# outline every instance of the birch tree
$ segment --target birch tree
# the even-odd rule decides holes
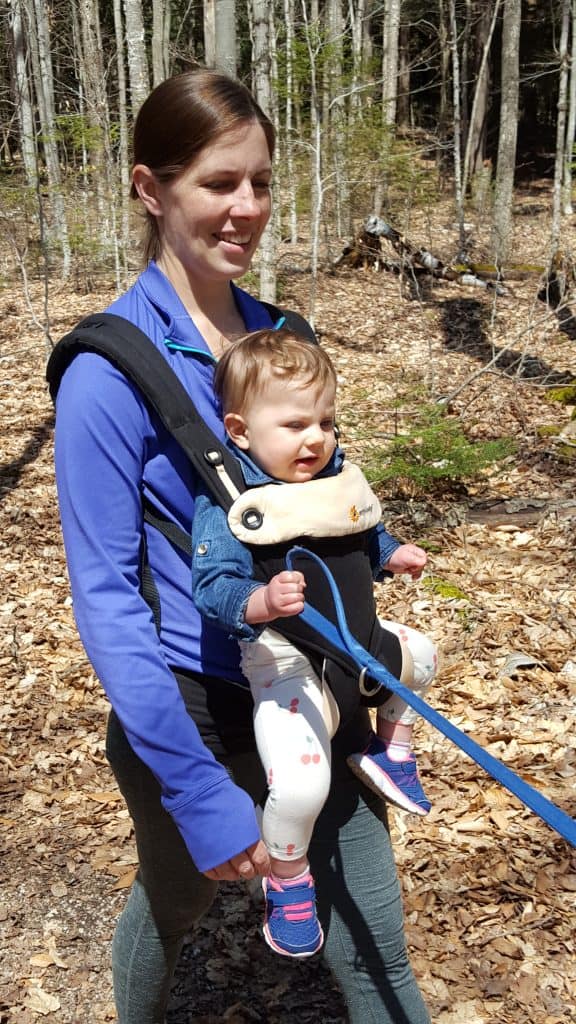
[[[34,129],[30,78],[29,55],[25,44],[23,0],[13,0],[8,10],[9,22],[14,56],[13,71],[14,91],[19,128],[20,147],[27,185],[36,188],[38,178],[36,141]]]
[[[574,147],[576,131],[576,0],[571,0],[570,20],[571,24],[571,47],[568,96],[568,107],[564,153],[563,181],[562,186],[562,211],[565,217],[573,214],[572,191],[572,166],[574,159]]]
[[[132,114],[134,118],[150,91],[150,83],[145,41],[144,24],[141,0],[124,0],[125,25],[126,37],[126,50],[128,63]]]
[[[169,76],[169,50],[171,15],[171,0],[153,0],[152,9],[152,62],[153,86],[155,87]]]
[[[252,58],[254,93],[256,100],[265,112],[270,116],[273,108],[272,100],[270,28],[267,0],[251,0],[252,24]],[[274,302],[276,295],[276,266],[275,261],[278,233],[278,204],[273,204],[272,215],[262,236],[260,247],[260,297],[265,301]]]
[[[396,114],[398,87],[399,48],[400,18],[401,0],[387,0],[384,5],[383,24],[382,73],[382,98],[383,120],[386,125],[394,125],[396,121]]]
[[[124,254],[127,250],[129,230],[129,151],[127,101],[127,89],[125,63],[124,34],[122,19],[121,0],[113,0],[113,10],[116,51],[116,63],[118,94],[117,101],[119,133],[118,152],[118,177],[120,182],[121,228],[121,235],[122,241],[121,250]]]
[[[237,70],[237,49],[235,0],[204,0],[204,35],[206,64],[234,77]]]
[[[513,191],[516,155],[519,90],[519,51],[521,20],[521,0],[504,0],[503,17],[500,123],[495,188],[492,241],[497,263],[501,264],[505,258],[511,244]]]
[[[466,190],[469,180],[482,173],[486,133],[489,96],[490,66],[489,57],[495,28],[500,10],[501,0],[496,0],[491,11],[489,3],[480,3],[476,33],[476,42],[481,56],[476,75],[476,84],[469,121],[464,160],[463,179],[463,189]]]
[[[557,117],[556,146],[553,195],[553,204],[551,238],[551,257],[554,258],[558,252],[560,236],[564,171],[566,154],[567,110],[569,71],[568,41],[569,37],[571,8],[572,4],[571,0],[562,0],[561,13],[561,24],[559,46],[559,63]]]
[[[35,90],[42,135],[42,142],[53,212],[48,228],[49,239],[58,242],[62,255],[62,277],[68,278],[71,265],[71,255],[65,205],[62,186],[55,117],[54,84],[48,15],[48,11],[43,0],[27,0],[26,8],[29,43]],[[44,224],[44,209],[40,206],[41,230]]]
[[[116,235],[111,220],[114,216],[115,205],[112,199],[113,194],[112,183],[113,166],[110,142],[110,121],[107,96],[98,0],[77,0],[80,19],[81,47],[80,74],[85,87],[87,123],[89,131],[90,162],[93,168],[92,177],[98,215],[97,221],[102,249],[109,248],[111,239]]]

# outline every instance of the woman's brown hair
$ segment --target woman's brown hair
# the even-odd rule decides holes
[[[257,121],[264,130],[271,158],[274,150],[275,135],[273,126],[248,89],[240,82],[214,70],[197,67],[168,79],[155,88],[142,105],[135,122],[133,138],[133,166],[141,163],[150,169],[158,181],[167,182],[177,177],[186,170],[203,149],[225,133],[252,121]],[[148,213],[144,242],[144,255],[147,262],[159,255],[160,239],[156,217]],[[131,198],[137,198],[137,191],[132,183]]]

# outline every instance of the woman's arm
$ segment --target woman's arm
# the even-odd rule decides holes
[[[259,840],[259,832],[251,799],[232,783],[227,773],[202,742],[195,724],[187,713],[175,679],[166,662],[151,614],[139,591],[139,561],[142,533],[141,486],[148,444],[155,440],[147,412],[135,389],[106,360],[88,353],[78,356],[64,375],[58,396],[56,434],[56,469],[63,528],[76,620],[87,654],[126,732],[131,746],[160,781],[163,805],[173,817],[199,870],[208,870],[229,860]]]

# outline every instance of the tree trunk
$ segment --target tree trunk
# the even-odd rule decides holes
[[[124,45],[124,34],[122,21],[121,0],[113,0],[113,8],[116,50],[116,60],[118,91],[118,108],[119,130],[118,163],[121,199],[121,247],[123,270],[126,271],[126,257],[129,241],[129,184],[130,180],[129,165],[129,149],[127,103],[127,92]]]
[[[559,74],[557,112],[557,122],[556,145],[551,238],[551,258],[554,259],[558,252],[560,237],[564,169],[566,148],[567,106],[569,71],[568,43],[570,24],[571,0],[562,0],[561,17],[561,27],[559,45]]]
[[[492,240],[496,261],[500,266],[505,259],[512,243],[512,214],[514,179],[516,156],[519,90],[519,51],[521,20],[521,0],[504,0],[504,11],[503,18],[500,122],[495,191]]]
[[[490,4],[481,3],[479,13],[476,36],[477,45],[481,58],[476,71],[476,85],[470,117],[464,162],[463,187],[465,192],[470,179],[482,174],[485,148],[490,76],[489,54],[500,8],[501,0],[496,0],[491,13]]]
[[[20,148],[27,183],[29,187],[36,188],[38,179],[37,155],[29,75],[29,58],[26,50],[24,30],[24,21],[22,5],[22,0],[14,0],[8,12],[14,55],[14,93],[19,126]]]
[[[215,66],[221,71],[233,77],[236,77],[237,65],[236,16],[235,7],[235,0],[215,0],[215,29],[216,51]]]
[[[81,46],[80,73],[84,86],[89,134],[89,161],[92,167],[92,178],[98,216],[98,227],[102,249],[109,249],[111,240],[114,236],[110,220],[114,212],[113,191],[111,187],[112,159],[110,145],[110,122],[105,85],[102,42],[100,28],[98,0],[77,0],[80,20]]]
[[[397,106],[396,120],[398,125],[405,126],[409,125],[411,120],[410,103],[410,90],[411,84],[410,69],[409,46],[409,25],[401,23],[400,27],[399,46],[399,60],[398,83]]]
[[[297,185],[294,170],[294,147],[293,126],[294,94],[294,0],[284,0],[284,15],[286,27],[285,50],[286,74],[286,91],[284,137],[283,144],[286,170],[289,231],[290,242],[296,243],[298,234],[297,203]]]
[[[252,58],[254,91],[255,99],[269,116],[272,108],[272,91],[268,9],[267,0],[251,0],[252,18]],[[274,302],[276,295],[276,264],[275,266],[278,228],[278,208],[275,203],[272,210],[272,215],[260,242],[260,297],[265,301]]]
[[[153,13],[152,36],[152,62],[153,82],[154,88],[169,76],[169,48],[171,13],[171,0],[153,0],[152,9]]]
[[[461,93],[461,82],[455,0],[449,0],[449,11],[453,77],[453,131],[454,181],[456,210],[459,227],[459,246],[460,256],[463,252],[465,240],[464,233],[464,207],[463,202],[461,146],[462,132],[460,99]]]
[[[450,42],[449,19],[446,7],[445,0],[439,0],[439,16],[438,31],[440,51],[440,88],[438,124],[437,164],[441,174],[445,174],[446,166],[446,153],[448,146],[450,119],[450,102],[449,95],[451,54],[450,49]]]
[[[32,0],[28,9],[28,24],[35,89],[42,134],[42,141],[53,212],[53,216],[47,233],[49,241],[57,239],[62,255],[62,277],[67,278],[70,272],[71,256],[66,215],[66,209],[63,195],[57,139],[50,39],[47,8],[43,0]],[[41,231],[45,224],[43,207],[40,206]]]
[[[568,112],[564,158],[562,209],[564,216],[569,216],[573,214],[572,193],[572,166],[574,159],[574,147],[576,132],[576,0],[572,0],[571,7],[571,30],[572,34],[571,45],[569,92],[568,105]]]
[[[398,87],[399,48],[400,14],[401,0],[386,0],[384,9],[383,32],[382,77],[382,97],[383,121],[385,125],[394,125],[396,121],[396,114]]]
[[[134,119],[138,111],[150,91],[149,74],[145,42],[144,25],[141,0],[124,0],[124,7],[126,30],[126,45],[129,74],[132,115]]]
[[[215,6],[216,0],[204,0],[203,13],[204,56],[204,61],[207,67],[212,68],[216,66],[216,37],[215,14]]]

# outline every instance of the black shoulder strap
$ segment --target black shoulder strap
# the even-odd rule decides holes
[[[314,344],[318,343],[316,334],[310,323],[301,315],[295,311],[279,308],[270,303],[261,301],[261,303],[268,311],[271,315],[275,323],[282,317],[284,321],[282,326],[310,342]]]
[[[246,488],[238,462],[206,424],[198,412],[192,400],[166,360],[147,335],[129,321],[113,314],[103,313],[86,317],[68,334],[59,341],[52,352],[47,365],[46,376],[54,401],[63,374],[74,356],[81,351],[93,351],[106,357],[133,381],[171,434],[182,448],[211,492],[224,509],[229,509],[232,500],[216,469],[222,464],[238,490]]]

